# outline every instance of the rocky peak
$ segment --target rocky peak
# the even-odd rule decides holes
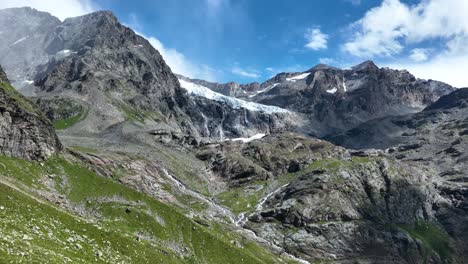
[[[339,69],[326,64],[320,63],[306,71],[306,72],[310,72],[320,70],[328,70],[330,69],[337,70]]]
[[[112,11],[106,10],[101,10],[103,11],[98,11],[80,16],[78,17],[74,17],[68,18],[63,21],[65,24],[68,23],[77,23],[76,21],[92,22],[96,22],[97,21],[103,24],[106,23],[115,24],[119,23],[117,18],[115,16]]]
[[[352,67],[353,70],[358,71],[363,71],[370,70],[375,71],[379,69],[377,65],[372,61],[370,60],[366,60],[368,61],[364,61],[364,62]]]

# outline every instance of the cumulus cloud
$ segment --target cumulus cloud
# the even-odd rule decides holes
[[[404,43],[418,43],[427,40],[437,38],[441,38],[449,40],[462,35],[468,35],[468,1],[462,0],[430,0],[422,1],[419,5],[410,6],[403,3],[398,0],[384,0],[381,5],[368,11],[363,18],[353,24],[352,27],[356,30],[351,40],[344,44],[343,49],[351,54],[359,57],[382,56],[389,56],[400,53],[404,48]]]
[[[336,62],[335,59],[331,58],[319,58],[319,63],[324,64],[331,65],[329,64],[334,64]]]
[[[422,0],[419,4],[411,5],[403,3],[399,0],[384,0],[380,6],[370,9],[363,17],[350,26],[352,33],[350,39],[342,45],[342,49],[347,53],[359,58],[373,58],[377,57],[390,59],[388,66],[408,69],[418,77],[436,79],[441,80],[456,86],[468,86],[468,81],[466,77],[466,66],[468,62],[468,1],[462,0]],[[400,55],[409,49],[409,59],[402,59]],[[419,47],[423,44],[427,45],[429,42],[435,45],[428,49]],[[391,63],[394,59],[399,59],[398,63]]]
[[[420,62],[428,60],[428,58],[430,50],[428,49],[418,48],[416,48],[410,51],[410,59],[416,62]]]
[[[233,74],[238,75],[243,77],[252,78],[259,78],[260,76],[257,72],[253,71],[248,71],[239,67],[234,67],[231,71]]]
[[[78,16],[90,13],[98,9],[97,5],[96,5],[90,0],[25,0],[2,0],[0,3],[0,9],[6,8],[17,7],[21,7],[28,6],[36,9],[40,11],[48,12],[62,20],[66,19],[65,18]]]
[[[314,50],[327,49],[328,35],[321,32],[320,28],[315,27],[317,28],[311,28],[306,31],[305,36],[307,43],[304,47]]]
[[[175,49],[166,47],[157,38],[145,36],[144,34],[138,33],[140,35],[146,38],[154,48],[158,50],[166,62],[170,67],[173,72],[183,75],[190,78],[197,78],[206,80],[211,81],[216,81],[216,71],[210,67],[206,65],[201,64],[197,64],[193,62],[186,58],[186,56]]]
[[[460,88],[464,87],[468,87],[468,75],[466,74],[468,62],[468,54],[459,56],[443,55],[438,56],[433,59],[420,63],[415,62],[389,63],[385,65],[392,68],[401,69],[407,69],[418,78],[438,80]]]

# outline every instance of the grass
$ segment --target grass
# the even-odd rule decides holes
[[[33,107],[32,103],[25,97],[20,94],[12,85],[6,82],[0,82],[0,88],[4,90],[13,100],[17,102],[18,106],[22,109],[27,112],[41,115],[41,114],[37,109]]]
[[[15,179],[27,186],[38,190],[45,189],[38,176],[39,175],[44,175],[46,172],[45,168],[36,163],[33,163],[22,159],[3,156],[4,155],[0,155],[0,175],[4,177],[9,178]]]
[[[83,111],[74,116],[64,119],[55,120],[53,123],[54,128],[57,130],[62,130],[70,127],[74,125],[84,119],[85,119],[88,113],[87,111]]]
[[[163,203],[119,183],[114,179],[102,177],[79,165],[71,163],[61,157],[56,157],[49,160],[42,166],[38,163],[0,156],[0,174],[5,178],[5,172],[9,173],[10,182],[19,182],[36,189],[38,180],[52,174],[57,185],[65,185],[65,188],[57,188],[87,219],[91,219],[95,223],[88,222],[75,215],[63,211],[50,204],[42,204],[35,200],[4,185],[0,185],[0,205],[7,208],[0,212],[0,261],[12,262],[41,263],[45,256],[50,263],[174,263],[279,263],[278,258],[256,244],[242,238],[239,234],[231,232],[223,225],[211,222],[207,225],[203,225],[187,217],[172,205]],[[74,242],[68,241],[71,236]],[[137,240],[137,235],[143,239]]]
[[[138,122],[144,124],[146,119],[160,120],[162,119],[162,115],[158,112],[142,110],[136,108],[124,103],[118,103],[117,105],[121,111],[125,115],[128,120]]]
[[[152,260],[162,263],[178,263],[182,262],[173,254],[164,254],[168,251],[145,241],[141,242],[135,240],[134,237],[117,230],[104,229],[97,225],[73,216],[50,205],[43,204],[5,185],[0,185],[0,203],[4,209],[0,211],[0,262],[9,263],[43,263],[45,259],[49,263],[147,263]]]
[[[450,245],[450,239],[448,235],[438,227],[430,222],[424,221],[420,221],[412,225],[398,225],[399,228],[405,231],[412,237],[420,241],[426,250],[436,252],[440,257],[444,263],[451,263],[453,253],[454,253],[453,249]]]
[[[260,190],[254,191],[246,191],[246,187],[241,187],[233,188],[227,191],[218,194],[216,198],[220,203],[229,208],[235,213],[238,214],[244,212],[253,210],[256,205],[261,198],[265,195],[265,191],[267,184],[266,181]]]

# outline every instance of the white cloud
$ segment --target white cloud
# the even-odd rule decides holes
[[[353,55],[360,57],[383,56],[390,56],[401,53],[404,48],[404,44],[411,43],[415,44],[430,39],[441,38],[448,41],[459,36],[468,35],[468,1],[464,0],[426,0],[416,5],[410,6],[400,2],[399,0],[384,0],[381,5],[368,11],[363,18],[353,24],[351,28],[355,30],[352,39],[343,45],[344,50]]]
[[[252,78],[258,78],[261,76],[256,72],[252,71],[248,71],[243,69],[239,67],[234,67],[231,72],[234,74],[245,77]]]
[[[344,51],[358,58],[367,58],[384,57],[388,59],[387,66],[398,68],[407,69],[420,78],[440,80],[458,87],[468,86],[467,68],[468,62],[468,0],[422,0],[419,4],[408,5],[397,0],[384,0],[381,5],[370,10],[359,20],[351,25],[352,37],[341,47]],[[403,59],[400,55],[411,47],[409,58]],[[433,43],[429,49],[420,48],[421,44],[427,45]]]
[[[399,69],[406,69],[419,78],[436,80],[445,82],[453,86],[461,88],[462,87],[468,87],[468,76],[467,72],[468,58],[468,54],[460,56],[444,55],[446,54],[435,57],[437,58],[420,63],[410,62],[387,64],[388,67]]]
[[[0,9],[6,8],[17,7],[21,7],[28,6],[36,9],[42,11],[48,12],[62,20],[66,19],[65,18],[78,16],[90,13],[98,9],[98,7],[90,0],[26,0],[0,0]]]
[[[149,37],[137,32],[140,35],[146,38],[154,48],[158,50],[161,54],[165,61],[170,67],[173,72],[183,75],[190,78],[197,78],[206,80],[211,81],[216,81],[216,71],[210,67],[206,65],[201,64],[197,64],[191,61],[185,57],[185,55],[172,48],[168,48],[163,45],[157,38],[153,37]]]
[[[468,68],[468,37],[456,37],[447,43],[446,49],[433,56],[432,58],[422,62],[406,61],[395,63],[390,63],[386,65],[393,68],[407,69],[417,77],[419,78],[439,80],[447,83],[456,87],[468,87],[468,76],[467,72]]]
[[[316,27],[317,28],[311,28],[306,31],[305,36],[305,37],[308,42],[305,46],[307,48],[314,50],[326,49],[327,47],[327,43],[328,35],[322,33],[320,29]]]
[[[414,61],[417,62],[427,61],[429,57],[429,55],[430,49],[416,48],[412,50],[411,49],[409,58]]]
[[[332,64],[336,62],[335,59],[331,58],[319,58],[319,63],[323,64],[327,64],[328,65]]]

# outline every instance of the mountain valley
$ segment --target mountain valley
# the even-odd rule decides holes
[[[321,64],[302,72],[280,73],[262,83],[217,83],[188,78],[172,72],[160,53],[145,39],[123,24],[109,11],[100,11],[62,21],[50,14],[26,7],[0,10],[0,24],[15,24],[1,32],[0,47],[0,262],[11,263],[96,263],[415,263],[466,263],[468,258],[468,180],[467,176],[468,108],[468,88],[456,88],[439,81],[418,79],[407,71],[379,67],[370,60],[345,70]]]

